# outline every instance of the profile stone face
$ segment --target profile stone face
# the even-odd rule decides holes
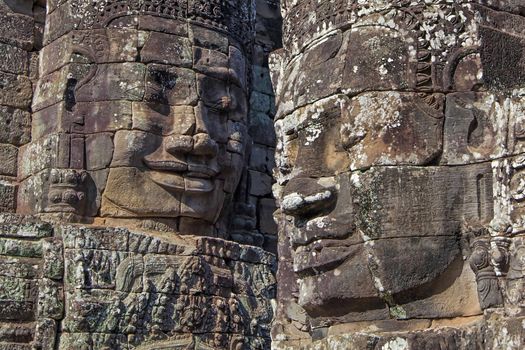
[[[226,214],[246,163],[248,98],[247,81],[249,64],[246,55],[253,31],[252,5],[242,2],[198,2],[112,1],[93,6],[81,1],[68,1],[50,13],[46,30],[47,44],[42,51],[41,78],[37,86],[34,104],[33,142],[22,150],[22,169],[24,181],[19,195],[27,213],[73,214],[78,219],[91,221],[96,217],[107,218],[105,222],[132,223],[136,219],[150,219],[154,226],[162,225],[181,232],[191,228],[206,234],[215,233],[221,214]],[[75,195],[58,194],[50,173],[64,171],[71,168],[81,180],[74,184]],[[65,188],[60,181],[57,188]]]
[[[509,244],[523,229],[517,202],[505,192],[519,190],[511,179],[520,172],[508,166],[522,151],[521,139],[516,129],[523,107],[521,72],[508,76],[501,67],[524,64],[508,54],[524,45],[522,7],[511,2],[415,1],[374,1],[297,2],[283,1],[282,8],[285,16],[284,49],[275,53],[271,61],[278,107],[275,125],[278,134],[276,195],[279,199],[281,211],[280,270],[279,275],[281,309],[274,329],[279,339],[314,339],[355,327],[356,332],[368,326],[387,331],[390,320],[407,320],[402,326],[410,330],[427,328],[415,320],[467,317],[482,314],[481,310],[504,305],[504,288],[497,277],[504,276]]]

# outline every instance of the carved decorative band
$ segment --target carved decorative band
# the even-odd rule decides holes
[[[104,0],[96,3],[88,2],[84,0],[72,0],[71,4],[75,17],[80,18],[79,29],[104,28],[113,20],[120,17],[132,15],[149,15],[174,19],[187,20],[223,31],[244,43],[253,38],[255,29],[255,6],[253,0],[124,0]]]
[[[464,0],[456,0],[453,4],[448,0],[377,0],[373,1],[347,0],[322,1],[314,0],[305,0],[299,2],[287,11],[284,19],[283,38],[285,45],[298,45],[302,47],[312,39],[316,38],[320,32],[347,27],[357,22],[359,18],[375,13],[392,14],[392,12],[411,27],[418,25],[422,18],[421,12],[430,6],[436,6],[444,13],[453,12],[454,8],[465,2]]]

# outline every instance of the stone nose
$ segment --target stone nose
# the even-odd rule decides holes
[[[337,200],[335,185],[333,181],[326,179],[296,178],[291,180],[286,186],[284,190],[284,194],[281,206],[284,213],[299,218],[310,218],[324,214],[332,210]]]
[[[173,155],[186,154],[192,151],[194,142],[192,136],[186,135],[171,135],[164,138],[164,144],[165,150],[169,153]]]

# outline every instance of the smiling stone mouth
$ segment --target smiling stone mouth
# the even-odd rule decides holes
[[[206,165],[198,164],[189,164],[184,162],[173,160],[164,160],[156,161],[144,159],[145,164],[152,170],[162,171],[168,173],[177,173],[185,177],[196,178],[213,178],[217,176],[219,172],[217,169],[214,169]]]
[[[152,180],[156,183],[169,191],[203,193],[212,192],[215,188],[215,178],[220,172],[205,165],[197,164],[190,164],[178,161],[165,160],[159,161],[145,160],[145,163],[150,170],[149,175]]]

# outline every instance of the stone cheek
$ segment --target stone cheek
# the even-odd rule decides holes
[[[480,317],[485,309],[506,307],[519,315],[523,297],[520,268],[510,277],[509,266],[518,266],[520,244],[524,229],[522,133],[522,73],[512,74],[510,67],[522,67],[524,21],[519,5],[503,1],[496,4],[428,1],[411,4],[401,1],[353,2],[335,1],[328,3],[283,1],[285,50],[276,51],[270,61],[277,100],[276,184],[273,189],[279,204],[280,253],[284,255],[278,275],[280,302],[274,329],[274,348],[330,348],[339,344],[345,348],[360,348],[360,338],[339,339],[335,335],[355,332],[400,330],[413,331],[411,337],[421,337],[421,343],[379,336],[376,348],[430,349],[434,335],[424,333],[436,319],[478,317],[480,322],[494,328],[489,318]],[[442,324],[464,330],[460,324]],[[329,335],[326,340],[308,344]]]

